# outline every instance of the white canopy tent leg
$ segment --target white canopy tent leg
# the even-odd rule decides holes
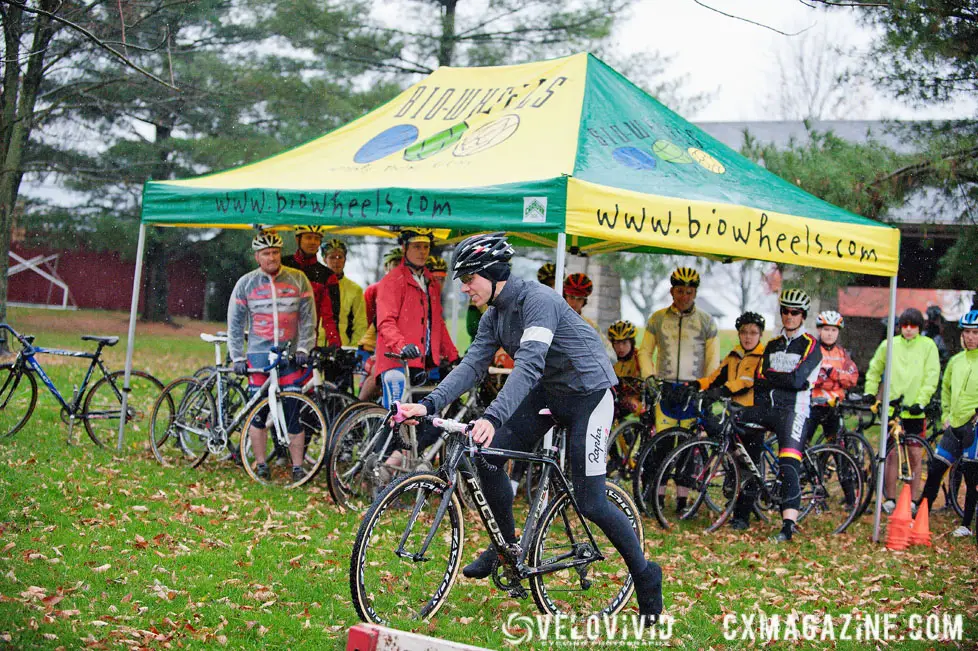
[[[555,281],[554,288],[557,293],[562,296],[563,281],[565,276],[566,256],[566,233],[560,232],[557,237],[557,249],[555,277]]]
[[[880,535],[881,514],[883,499],[885,455],[888,432],[888,413],[890,397],[893,344],[896,313],[897,276],[893,275],[890,282],[889,309],[887,323],[887,340],[885,369],[883,377],[883,394],[880,409],[880,435],[877,462],[877,498],[875,507],[873,541],[879,542]]]
[[[136,322],[141,284],[141,275],[143,264],[146,230],[146,225],[141,222],[138,237],[136,261],[135,265],[127,345],[122,402],[117,446],[117,450],[121,451],[123,444],[129,393],[132,368]]]

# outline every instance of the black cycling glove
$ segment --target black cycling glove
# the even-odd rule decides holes
[[[418,346],[412,343],[409,343],[402,347],[400,354],[405,359],[415,359],[421,356],[421,352]]]

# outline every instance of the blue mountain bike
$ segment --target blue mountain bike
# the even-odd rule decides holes
[[[0,323],[0,332],[7,331],[22,345],[14,360],[0,365],[0,438],[9,438],[21,429],[30,420],[37,402],[38,388],[35,376],[39,377],[61,406],[61,418],[69,427],[68,442],[72,443],[73,428],[76,420],[81,420],[90,438],[100,447],[110,447],[116,439],[122,414],[122,403],[124,371],[111,372],[101,358],[103,348],[117,345],[119,338],[83,335],[82,340],[96,342],[96,350],[92,352],[50,349],[34,346],[34,336],[19,334],[7,323]],[[137,432],[148,427],[150,411],[163,386],[159,380],[145,372],[132,370],[130,380],[130,394],[127,401],[126,418],[127,426]],[[70,401],[64,397],[36,359],[36,354],[43,354],[90,359],[91,363],[80,386],[76,386]],[[102,376],[88,389],[96,368]]]

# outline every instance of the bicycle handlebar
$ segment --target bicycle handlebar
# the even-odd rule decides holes
[[[13,327],[6,323],[0,323],[0,330],[4,330],[8,331],[24,346],[29,349],[32,348],[32,344],[34,337],[30,335],[20,335]]]

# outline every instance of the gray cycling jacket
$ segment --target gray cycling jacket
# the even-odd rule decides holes
[[[539,283],[511,277],[480,320],[477,334],[460,364],[422,402],[430,413],[434,413],[453,401],[483,378],[498,348],[502,347],[515,361],[515,367],[497,397],[486,410],[485,417],[497,427],[506,422],[531,390],[539,384],[550,394],[588,394],[617,385],[617,379],[597,332],[576,313],[554,290]]]

